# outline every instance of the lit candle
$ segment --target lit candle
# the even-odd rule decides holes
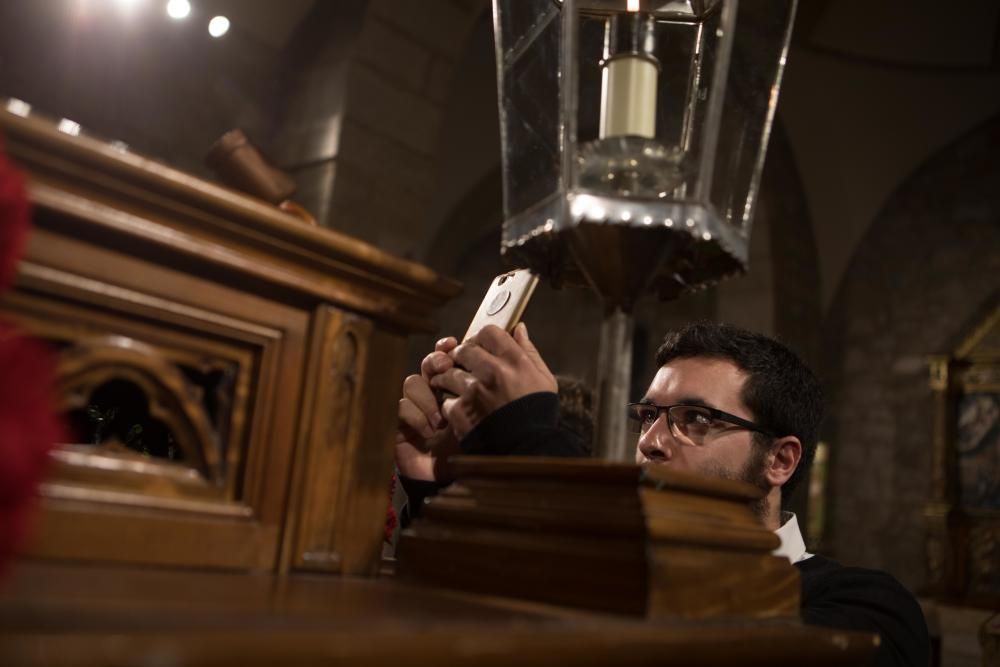
[[[600,137],[633,135],[651,138],[655,137],[658,64],[654,56],[653,21],[652,16],[635,13],[630,2],[628,15],[616,15],[607,21],[605,40],[605,54],[603,63]]]

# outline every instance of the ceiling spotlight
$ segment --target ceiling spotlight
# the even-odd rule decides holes
[[[214,38],[219,38],[225,35],[228,31],[230,27],[230,22],[228,18],[224,16],[215,16],[209,21],[208,30],[209,34]]]
[[[13,98],[9,98],[7,101],[6,108],[9,112],[18,116],[25,117],[29,116],[32,108],[30,104],[19,99]]]
[[[78,136],[81,131],[81,126],[76,122],[62,117],[58,123],[57,128],[59,131],[72,136]]]
[[[187,0],[169,0],[166,5],[166,12],[171,19],[179,20],[189,17],[191,10],[191,3]]]

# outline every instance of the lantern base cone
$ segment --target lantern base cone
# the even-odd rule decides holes
[[[583,222],[563,232],[570,253],[589,284],[598,294],[609,311],[617,308],[629,313],[635,302],[649,287],[665,258],[676,253],[678,249],[678,238],[672,234],[664,234],[662,229],[646,229],[613,224]]]
[[[610,311],[616,307],[628,312],[644,292],[652,291],[662,300],[674,299],[712,285],[724,278],[745,272],[747,262],[747,237],[740,229],[722,220],[711,207],[687,201],[637,199],[594,194],[590,192],[573,192],[563,201],[557,196],[548,198],[541,205],[503,223],[502,253],[509,265],[528,267],[558,287],[562,285],[588,285],[596,291]]]

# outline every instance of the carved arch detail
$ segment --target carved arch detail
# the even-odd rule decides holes
[[[181,372],[153,347],[128,337],[111,335],[83,340],[60,354],[57,369],[61,410],[68,412],[85,408],[94,392],[108,382],[119,380],[134,384],[142,391],[148,404],[149,414],[169,428],[186,460],[210,482],[220,488],[226,484],[227,473],[218,438],[194,390]]]

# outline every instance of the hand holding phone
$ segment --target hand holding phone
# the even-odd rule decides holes
[[[538,281],[528,270],[518,270],[495,277],[460,345],[449,354],[454,367],[432,377],[429,382],[443,400],[442,412],[459,438],[463,437],[484,417],[514,400],[530,393],[557,390],[557,383],[528,336],[526,326],[517,326]]]
[[[399,414],[400,430],[397,436],[397,462],[403,475],[418,479],[439,478],[430,471],[436,466],[436,460],[453,452],[458,442],[483,416],[525,392],[555,390],[555,381],[527,337],[527,331],[514,331],[538,281],[528,270],[517,270],[497,276],[492,282],[462,341],[467,342],[489,325],[494,324],[513,336],[506,336],[492,329],[482,334],[479,346],[471,345],[461,353],[461,358],[482,369],[473,357],[488,365],[502,361],[496,354],[506,348],[509,352],[516,348],[526,350],[529,367],[513,371],[519,382],[531,382],[527,389],[505,383],[492,387],[475,401],[473,396],[460,397],[471,375],[453,355],[457,341],[452,338],[439,340],[435,350],[422,361],[420,374],[408,377],[404,384]],[[443,423],[437,421],[445,415]]]

